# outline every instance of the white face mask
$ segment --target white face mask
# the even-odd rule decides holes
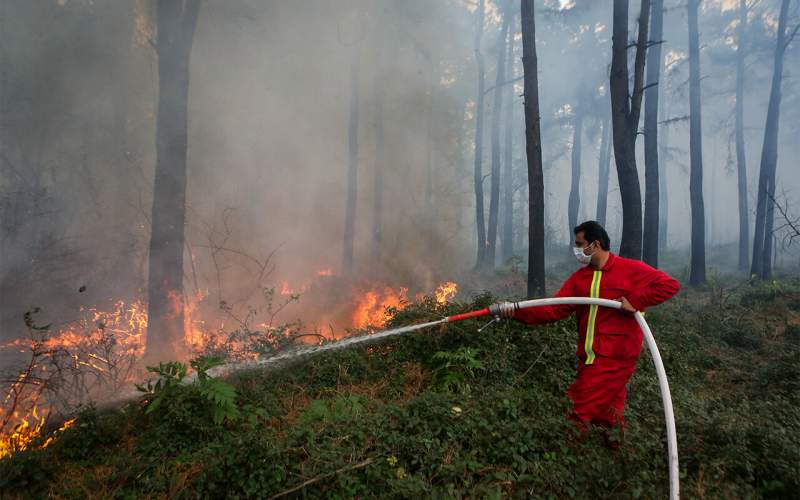
[[[584,249],[577,247],[573,247],[573,251],[576,259],[582,264],[588,264],[591,262],[591,258],[594,252],[591,254],[587,255],[584,253]]]

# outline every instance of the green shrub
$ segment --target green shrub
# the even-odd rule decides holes
[[[481,321],[466,321],[365,346],[303,358],[277,369],[242,372],[222,381],[208,375],[215,359],[194,360],[197,382],[186,385],[188,367],[170,364],[158,367],[141,404],[104,414],[89,410],[48,449],[19,453],[0,463],[0,485],[4,495],[81,497],[81,491],[109,491],[120,497],[237,498],[269,497],[280,493],[315,498],[501,497],[570,498],[600,497],[663,498],[669,492],[663,410],[651,359],[645,349],[629,386],[623,449],[614,453],[603,446],[602,433],[592,428],[586,443],[577,443],[566,415],[571,406],[564,393],[575,377],[575,321],[569,320],[541,328],[505,321],[477,334]],[[799,292],[796,283],[733,290],[717,284],[702,291],[691,291],[647,314],[669,376],[678,429],[682,495],[688,498],[791,498],[800,488],[800,362],[795,335],[800,329],[790,307],[761,301],[772,294],[778,301],[790,301]],[[470,304],[413,304],[390,320],[394,327],[480,307],[495,300],[484,294]]]

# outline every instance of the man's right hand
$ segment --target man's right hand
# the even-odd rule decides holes
[[[496,303],[497,309],[497,315],[503,318],[509,319],[513,318],[517,308],[515,303],[505,301],[507,302]]]

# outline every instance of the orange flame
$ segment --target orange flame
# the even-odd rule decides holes
[[[375,289],[365,292],[362,296],[357,299],[355,308],[352,318],[353,327],[359,329],[370,327],[383,327],[389,319],[386,309],[391,307],[401,309],[405,307],[407,302],[407,288],[400,288],[397,292],[389,287],[383,287],[383,290]]]
[[[435,291],[435,297],[437,302],[441,305],[445,304],[450,299],[455,296],[458,290],[458,285],[454,282],[444,282],[437,287]]]
[[[117,301],[110,310],[104,311],[93,308],[82,309],[82,318],[63,327],[45,339],[18,339],[1,346],[0,349],[20,348],[63,351],[74,367],[91,371],[99,375],[114,370],[114,360],[124,356],[133,362],[141,358],[145,352],[148,318],[146,302],[140,300],[132,302]],[[0,405],[0,458],[28,448],[42,432],[52,408],[38,392],[24,392],[27,374],[22,373]],[[191,352],[200,352],[232,342],[224,333],[222,322],[214,328],[209,328],[198,316],[200,305],[207,296],[208,290],[191,295],[169,294],[171,312],[176,313],[183,307],[185,343]],[[384,327],[389,319],[386,308],[403,309],[408,305],[408,288],[395,289],[382,285],[376,285],[360,292],[350,319],[352,327],[358,329]],[[457,283],[444,281],[433,292],[437,303],[444,304],[458,293]],[[44,441],[42,447],[50,445],[56,435],[75,423],[73,419],[67,421]],[[286,296],[298,293],[290,287],[288,282],[283,282],[279,293]],[[119,382],[132,383],[136,373],[131,370]],[[317,276],[333,276],[332,268],[317,270]],[[7,408],[14,395],[20,396],[12,411]],[[35,375],[47,375],[47,366],[42,364]],[[243,356],[259,357],[258,353],[243,352]],[[266,324],[260,324],[265,331],[272,327]],[[311,285],[304,285],[299,291],[310,289]],[[98,350],[101,345],[108,349]]]
[[[9,434],[0,436],[0,459],[10,455],[17,451],[23,450],[28,448],[33,440],[40,434],[41,430],[44,425],[46,418],[39,415],[37,406],[33,406],[31,413],[20,417],[17,411],[13,416],[17,418],[18,422],[13,428]]]

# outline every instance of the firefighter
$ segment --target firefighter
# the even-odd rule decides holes
[[[577,315],[578,335],[577,355],[579,359],[576,379],[566,393],[573,403],[569,417],[579,432],[579,441],[586,438],[589,423],[605,429],[606,446],[616,450],[620,445],[607,430],[624,426],[624,406],[626,398],[626,385],[634,372],[642,345],[643,335],[633,315],[637,311],[644,311],[673,297],[680,288],[679,282],[665,273],[639,261],[618,256],[610,252],[610,239],[604,228],[595,221],[587,221],[574,228],[575,240],[574,255],[583,266],[571,275],[555,296],[560,297],[590,297],[616,300],[622,304],[620,310],[605,307],[578,305],[557,305],[516,310],[510,302],[499,306],[501,316],[533,325],[558,321],[574,313]]]

